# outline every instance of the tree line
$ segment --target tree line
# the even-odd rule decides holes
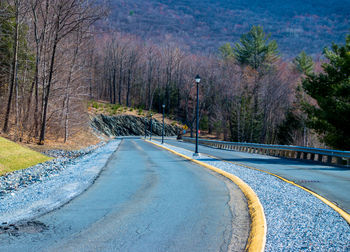
[[[349,90],[348,67],[349,38],[344,46],[336,46],[325,52],[326,63],[315,62],[303,52],[292,61],[281,59],[276,42],[270,39],[261,26],[252,26],[249,32],[242,35],[239,42],[223,44],[215,54],[194,54],[169,41],[157,44],[111,30],[103,31],[94,28],[93,24],[105,15],[105,11],[93,1],[79,0],[16,0],[8,1],[0,0],[0,101],[2,105],[0,113],[2,131],[13,135],[16,140],[35,141],[43,145],[46,133],[61,136],[65,142],[73,132],[88,121],[86,105],[88,100],[98,100],[160,112],[164,103],[167,115],[186,123],[192,134],[195,124],[195,112],[196,86],[193,78],[198,74],[202,77],[200,84],[200,128],[230,141],[319,146],[318,136],[328,146],[349,150],[349,139],[340,137],[348,135],[348,130],[341,127],[341,122],[328,122],[336,115],[348,113],[349,101],[344,95]],[[329,92],[333,91],[333,96],[320,100],[325,94],[316,87],[326,81]],[[339,72],[340,67],[344,72],[336,77],[331,77]],[[326,78],[334,78],[333,83],[327,83]],[[338,105],[329,106],[333,101]],[[338,114],[331,112],[337,110]]]
[[[203,56],[190,54],[169,42],[162,45],[156,45],[115,33],[101,39],[100,46],[96,52],[94,60],[94,83],[91,96],[95,98],[115,103],[162,112],[161,105],[165,103],[166,113],[173,115],[187,125],[192,132],[195,121],[195,89],[194,78],[198,73],[202,78],[200,85],[200,110],[201,128],[211,133],[222,134],[225,140],[248,142],[275,143],[281,142],[302,144],[300,139],[304,136],[297,125],[295,130],[287,136],[280,134],[287,115],[294,110],[297,94],[296,88],[303,73],[297,69],[298,64],[286,62],[279,58],[276,41],[270,41],[261,26],[253,27],[248,34],[243,35],[241,41],[233,47],[229,44],[220,47],[217,54]]]
[[[167,113],[180,120],[190,128],[191,135],[195,127],[195,110],[196,86],[193,78],[198,74],[203,78],[200,84],[200,128],[212,134],[222,135],[224,140],[276,144],[290,144],[306,146],[325,146],[346,149],[350,149],[350,143],[347,137],[349,130],[341,123],[349,112],[349,99],[346,95],[350,88],[348,76],[350,69],[343,65],[332,66],[327,63],[335,57],[340,62],[344,62],[340,52],[348,58],[349,52],[349,35],[345,47],[333,46],[332,50],[325,50],[323,61],[315,62],[303,51],[292,62],[281,59],[276,41],[270,39],[270,35],[266,34],[261,26],[253,26],[249,32],[242,35],[240,41],[232,44],[228,43],[221,46],[215,55],[195,55],[179,48],[177,44],[166,42],[160,45],[145,42],[133,37],[112,33],[100,39],[94,55],[94,78],[91,97],[107,101],[113,104],[121,104],[161,112],[164,103]],[[322,105],[318,95],[313,93],[313,89],[318,90],[316,78],[336,78],[331,76],[325,76],[324,72],[330,71],[330,75],[337,71],[342,68],[341,77],[344,72],[346,77],[335,79],[330,89],[337,89],[336,85],[342,86],[342,92],[334,92],[334,97],[328,99],[334,101],[343,100],[341,111],[334,105],[323,111],[317,107]],[[335,124],[324,122],[335,115],[339,122]],[[323,115],[322,119],[317,116]]]

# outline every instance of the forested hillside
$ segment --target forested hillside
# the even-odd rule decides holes
[[[299,0],[280,4],[276,1],[148,1],[135,0],[121,1],[111,1],[107,6],[103,0],[31,0],[0,0],[0,131],[14,140],[44,144],[48,136],[67,142],[75,132],[85,131],[84,126],[88,125],[88,103],[98,100],[112,104],[114,109],[122,106],[161,113],[163,103],[168,117],[181,121],[193,131],[195,124],[196,85],[193,78],[198,74],[202,77],[199,88],[199,103],[200,129],[224,139],[232,141],[320,146],[319,138],[328,146],[340,149],[350,149],[350,134],[342,115],[350,119],[349,82],[350,44],[348,7],[345,1],[310,1],[306,4]],[[303,49],[312,54],[325,56],[315,60],[305,52],[299,53]],[[323,52],[323,47],[331,47],[333,39],[338,45]]]
[[[267,33],[271,33],[272,38],[277,40],[283,58],[293,58],[303,50],[315,56],[320,55],[320,49],[333,42],[338,43],[342,41],[350,27],[350,0],[307,0],[282,1],[276,0],[219,0],[207,0],[203,1],[187,0],[109,0],[111,13],[109,18],[112,22],[112,26],[125,33],[138,35],[144,39],[149,39],[155,42],[168,41],[175,41],[185,48],[189,47],[193,52],[216,52],[217,47],[226,42],[236,42],[242,34],[248,32],[252,25],[262,25]]]

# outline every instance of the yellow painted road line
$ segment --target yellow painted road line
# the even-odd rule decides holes
[[[175,154],[193,162],[207,168],[220,174],[231,180],[233,182],[239,187],[244,194],[247,199],[249,212],[251,219],[251,227],[249,236],[246,248],[247,251],[257,252],[264,251],[265,246],[266,242],[266,238],[267,226],[264,212],[263,207],[259,199],[251,187],[242,180],[236,176],[220,169],[200,161],[179,153],[166,147],[151,141],[145,140],[145,141],[167,150]]]
[[[270,172],[253,167],[238,163],[230,161],[225,160],[208,154],[204,154],[206,155],[214,159],[215,159],[229,163],[230,163],[243,167],[263,172],[276,177],[282,180],[283,181],[300,188],[305,191],[311,194],[319,199],[334,210],[341,215],[342,219],[343,217],[350,225],[350,214],[348,213],[344,210],[339,207],[338,206],[322,196],[294,182],[284,178],[280,176]],[[171,145],[175,147],[177,146]]]
[[[256,168],[252,167],[242,164],[224,160],[208,155],[209,156],[213,158],[215,158],[222,161],[230,163],[247,168],[263,172],[276,177],[282,180],[283,181],[302,189],[307,192],[311,194],[319,199],[338,213],[350,224],[350,214],[348,213],[344,210],[339,207],[338,206],[322,196],[294,182],[284,178],[280,176],[273,173]]]

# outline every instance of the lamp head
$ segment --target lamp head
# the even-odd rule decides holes
[[[195,78],[196,83],[199,83],[201,79],[201,77],[197,74]]]

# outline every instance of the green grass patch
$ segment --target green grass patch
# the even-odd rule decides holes
[[[15,143],[1,137],[0,138],[0,175],[17,170],[24,169],[37,164],[50,160],[52,158]]]
[[[96,102],[92,102],[92,106],[93,108],[98,109],[99,108],[99,104]]]

